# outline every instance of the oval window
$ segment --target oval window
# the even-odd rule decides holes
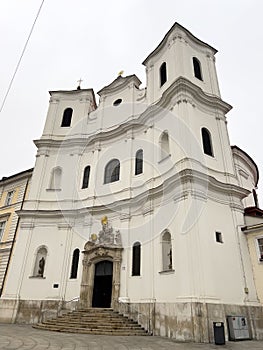
[[[118,99],[113,102],[113,106],[117,106],[121,104],[122,100],[123,99]]]

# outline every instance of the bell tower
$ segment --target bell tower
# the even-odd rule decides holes
[[[50,95],[49,108],[43,133],[41,139],[54,139],[61,140],[68,137],[71,133],[71,130],[74,129],[74,134],[83,132],[83,128],[85,123],[85,117],[92,111],[96,109],[96,103],[93,89],[80,89],[79,85],[76,90],[68,91],[49,91]]]
[[[146,67],[148,99],[149,103],[157,101],[162,95],[164,91],[180,77],[185,78],[201,88],[205,93],[220,97],[220,93],[217,78],[215,64],[215,56],[217,50],[197,38],[186,29],[176,22],[165,36],[161,42],[153,52],[149,54],[143,63]]]

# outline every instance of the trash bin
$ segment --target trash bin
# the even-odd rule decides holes
[[[218,345],[225,345],[225,340],[224,323],[222,322],[213,322],[214,338],[215,344]]]

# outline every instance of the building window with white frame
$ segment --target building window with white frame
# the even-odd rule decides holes
[[[132,251],[132,276],[140,276],[141,272],[141,244],[140,242],[136,242],[133,244]]]
[[[259,261],[262,262],[263,262],[263,237],[259,237],[261,238],[257,238],[257,244],[259,257]]]
[[[113,183],[111,182],[119,181],[120,175],[120,163],[118,159],[113,159],[106,165],[104,175],[104,184]]]
[[[139,174],[143,173],[143,150],[141,149],[136,152],[135,167],[135,175],[139,175]]]
[[[202,76],[201,65],[200,61],[195,57],[193,57],[193,62],[194,72],[194,76],[198,79],[202,81],[203,80]]]
[[[64,111],[62,120],[61,127],[70,127],[72,118],[73,110],[72,108],[66,108]]]
[[[85,167],[83,175],[82,189],[84,189],[88,188],[89,184],[90,172],[90,167],[89,165]]]
[[[209,156],[214,157],[213,150],[211,134],[209,130],[203,127],[201,130],[202,137],[203,149],[204,153]]]
[[[71,270],[70,279],[76,279],[77,277],[79,261],[79,257],[80,251],[79,249],[75,249],[73,253],[72,260]]]
[[[1,221],[3,222],[0,222],[0,240],[1,242],[4,233],[5,225],[5,221]]]
[[[7,206],[11,205],[11,204],[13,197],[14,191],[9,191],[6,196],[6,198],[5,205]]]
[[[165,83],[167,80],[167,73],[166,62],[163,62],[161,66],[160,67],[160,87],[162,87]]]

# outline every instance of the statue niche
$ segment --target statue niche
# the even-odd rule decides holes
[[[108,219],[105,215],[101,220],[102,229],[101,229],[98,234],[92,233],[89,240],[85,245],[83,253],[84,254],[83,265],[83,270],[81,287],[80,298],[80,307],[83,308],[92,307],[92,300],[94,300],[94,294],[98,290],[96,286],[97,277],[96,272],[97,271],[96,266],[103,261],[112,263],[112,285],[108,286],[111,288],[111,301],[109,307],[115,308],[118,302],[120,286],[120,271],[122,256],[122,249],[121,235],[119,230],[114,231],[108,220]]]

